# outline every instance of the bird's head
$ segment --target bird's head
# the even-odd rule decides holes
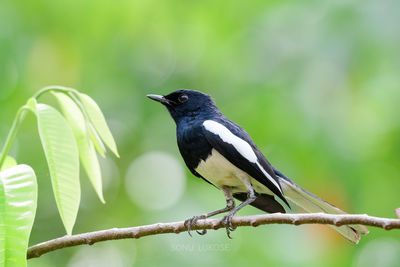
[[[171,115],[176,122],[180,121],[183,118],[204,116],[205,117],[219,112],[212,98],[208,95],[198,91],[186,89],[181,89],[164,96],[150,94],[146,96],[151,99],[159,102],[165,106],[168,110]]]

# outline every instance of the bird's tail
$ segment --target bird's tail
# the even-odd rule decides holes
[[[285,176],[278,175],[280,179],[280,183],[283,191],[284,196],[290,200],[295,206],[307,212],[312,213],[321,212],[331,214],[345,214],[345,212],[338,208],[307,191],[297,185]],[[350,241],[357,244],[360,238],[360,234],[366,235],[369,231],[365,226],[361,225],[345,225],[340,227],[329,225],[329,226]]]

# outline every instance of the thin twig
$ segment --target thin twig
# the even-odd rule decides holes
[[[34,245],[27,250],[27,259],[38,257],[46,253],[63,248],[86,244],[91,245],[98,242],[110,240],[133,238],[137,239],[145,236],[172,233],[179,233],[187,231],[187,228],[182,220],[181,222],[163,223],[127,228],[117,228],[62,237]],[[363,214],[354,215],[350,214],[336,215],[320,213],[308,214],[286,214],[276,213],[274,214],[268,214],[238,217],[234,217],[232,221],[233,226],[257,226],[267,224],[292,224],[296,225],[307,224],[327,224],[339,226],[353,224],[358,224],[382,228],[387,230],[394,229],[400,229],[400,219],[383,218],[370,216]],[[192,225],[192,230],[211,229],[217,230],[225,227],[221,223],[220,219],[210,219],[206,220],[199,220],[196,225]]]
[[[400,219],[400,208],[396,208],[398,209],[395,209],[395,212],[398,218]]]

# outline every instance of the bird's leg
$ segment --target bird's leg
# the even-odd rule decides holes
[[[235,214],[242,208],[247,205],[253,202],[257,197],[255,192],[250,182],[249,183],[245,183],[248,191],[247,194],[247,199],[238,206],[232,209],[227,215],[223,217],[221,221],[225,225],[227,234],[230,239],[231,239],[230,232],[236,230],[236,229],[237,228],[232,226],[232,219]]]
[[[235,207],[235,202],[232,196],[232,195],[231,191],[229,187],[224,186],[221,190],[222,190],[226,199],[226,207],[217,210],[209,213],[198,216],[195,216],[189,219],[185,220],[184,225],[187,226],[189,235],[192,236],[191,233],[191,226],[195,224],[199,220],[208,218],[225,212],[230,211]],[[195,230],[198,234],[203,235],[207,233],[207,229],[203,229],[202,231]]]

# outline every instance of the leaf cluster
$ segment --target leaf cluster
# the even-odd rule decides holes
[[[8,266],[13,265],[26,266],[26,252],[30,234],[35,216],[37,203],[37,179],[34,170],[29,166],[23,164],[17,165],[16,160],[7,155],[19,128],[27,112],[32,112],[37,119],[38,131],[48,166],[54,195],[61,219],[68,235],[72,235],[72,230],[75,223],[79,207],[81,194],[79,175],[81,164],[101,202],[105,203],[102,191],[102,182],[100,165],[96,154],[106,157],[106,146],[119,158],[116,144],[102,112],[94,100],[87,95],[79,92],[75,89],[57,86],[51,86],[42,89],[31,98],[18,111],[0,156],[0,266]],[[39,97],[48,93],[55,97],[59,105],[60,111],[50,105],[39,102]]]

